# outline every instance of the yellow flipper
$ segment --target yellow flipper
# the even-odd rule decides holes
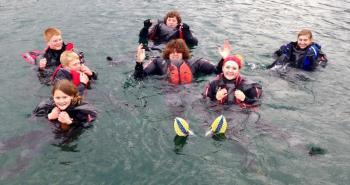
[[[189,136],[187,135],[191,134],[191,132],[188,124],[184,119],[177,117],[174,119],[174,127],[175,133],[179,136]]]
[[[212,133],[216,134],[225,133],[225,132],[227,128],[227,122],[224,116],[222,115],[219,116],[215,119],[211,125],[211,129]]]

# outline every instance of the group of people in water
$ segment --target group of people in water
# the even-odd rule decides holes
[[[209,75],[213,74],[217,76],[204,87],[203,97],[219,105],[237,105],[243,109],[248,109],[261,105],[262,88],[261,84],[248,80],[240,74],[245,64],[243,56],[231,53],[232,49],[228,41],[224,41],[223,48],[219,48],[220,60],[216,65],[204,58],[192,59],[190,49],[199,44],[197,39],[192,33],[188,24],[183,23],[180,14],[176,11],[169,11],[163,20],[152,20],[148,19],[144,21],[144,27],[140,30],[136,58],[135,68],[133,76],[136,80],[142,80],[151,75],[161,75],[166,77],[169,83],[175,87],[180,85],[193,83],[196,74]],[[37,105],[32,113],[33,117],[43,117],[51,122],[54,127],[65,133],[77,128],[86,128],[91,126],[91,122],[97,119],[97,110],[84,100],[85,92],[98,77],[97,72],[93,71],[86,65],[83,52],[76,49],[72,43],[63,43],[61,30],[51,27],[44,30],[44,39],[47,46],[44,51],[33,51],[22,54],[23,59],[32,64],[36,64],[39,81],[44,84],[52,86],[51,96]],[[275,61],[266,68],[273,70],[278,70],[292,67],[307,71],[313,71],[319,66],[325,67],[327,63],[327,56],[321,51],[321,46],[313,41],[311,30],[302,29],[297,36],[297,41],[283,45],[274,53]],[[225,130],[227,126],[225,119],[221,116],[215,121],[215,130]],[[0,151],[12,148],[20,144],[10,140],[0,143]],[[49,138],[47,132],[34,132],[23,136],[23,138],[30,138],[34,135],[38,137],[45,136]],[[180,123],[177,127],[179,132],[188,127],[184,128]],[[146,52],[152,55],[146,62]],[[27,158],[23,158],[22,162],[27,165]],[[23,139],[23,140],[30,143],[31,139]],[[18,164],[19,169],[26,165]],[[225,129],[219,125],[225,123]],[[0,169],[0,178],[3,174]],[[13,171],[18,171],[16,166]]]
[[[182,22],[180,14],[176,11],[169,11],[163,20],[145,20],[144,25],[139,34],[139,45],[137,49],[134,76],[135,80],[141,80],[150,75],[165,75],[170,84],[177,85],[192,83],[195,75],[200,74],[208,75],[213,74],[217,75],[205,88],[202,96],[220,104],[236,104],[243,108],[255,107],[259,105],[263,87],[259,83],[250,81],[241,75],[240,72],[244,66],[244,58],[238,54],[233,55],[231,47],[228,41],[224,41],[223,47],[218,49],[221,59],[216,65],[204,58],[192,59],[189,48],[198,45],[198,39],[194,37],[188,25]],[[95,120],[97,113],[93,108],[81,100],[92,81],[97,80],[97,73],[86,66],[83,53],[75,49],[73,43],[63,43],[61,31],[56,28],[49,28],[44,31],[44,38],[47,45],[45,52],[35,55],[28,55],[38,66],[38,76],[42,83],[53,84],[51,98],[39,104],[37,108],[33,111],[33,115],[46,117],[63,129],[68,129],[74,125]],[[308,71],[314,71],[319,64],[324,67],[327,63],[327,59],[319,44],[313,42],[311,30],[304,29],[299,32],[296,42],[292,42],[282,46],[275,52],[276,60],[268,68],[274,69],[292,67]],[[154,56],[149,60],[145,61],[147,51],[162,51],[162,56]]]

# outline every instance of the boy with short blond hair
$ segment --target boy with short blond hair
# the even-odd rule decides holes
[[[78,60],[79,62],[79,56],[74,52],[66,51],[62,53],[60,59],[60,61],[62,65],[62,67],[67,67],[69,64],[70,63],[75,60]]]
[[[278,69],[282,66],[284,68],[288,66],[302,69],[308,71],[314,71],[318,65],[325,67],[327,63],[327,58],[325,54],[321,51],[321,46],[313,41],[313,37],[311,31],[307,29],[302,29],[298,34],[296,42],[291,42],[282,46],[274,53],[277,58],[274,63],[267,67],[269,68]]]
[[[81,63],[79,55],[73,51],[67,50],[62,53],[60,57],[61,65],[61,66],[56,69],[52,76],[52,84],[54,84],[58,81],[64,79],[66,79],[73,82],[74,85],[77,86],[80,95],[83,95],[86,88],[90,80],[89,78],[91,78],[96,79],[97,75],[88,68],[88,67]]]

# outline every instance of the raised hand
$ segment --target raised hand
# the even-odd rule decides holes
[[[143,63],[144,60],[146,56],[145,53],[145,49],[143,49],[143,44],[140,44],[137,49],[136,61],[139,63]]]
[[[218,49],[220,54],[223,59],[224,59],[230,55],[232,50],[232,49],[231,45],[230,45],[228,40],[225,40],[222,48],[219,47]]]

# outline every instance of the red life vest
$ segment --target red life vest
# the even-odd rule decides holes
[[[78,86],[80,83],[80,73],[76,71],[72,70],[70,70],[70,73],[72,77],[72,81],[75,86]]]
[[[168,76],[169,82],[176,85],[183,84],[188,84],[192,82],[193,77],[191,69],[189,65],[185,62],[184,62],[180,65],[179,69],[177,66],[170,63],[168,67]]]

